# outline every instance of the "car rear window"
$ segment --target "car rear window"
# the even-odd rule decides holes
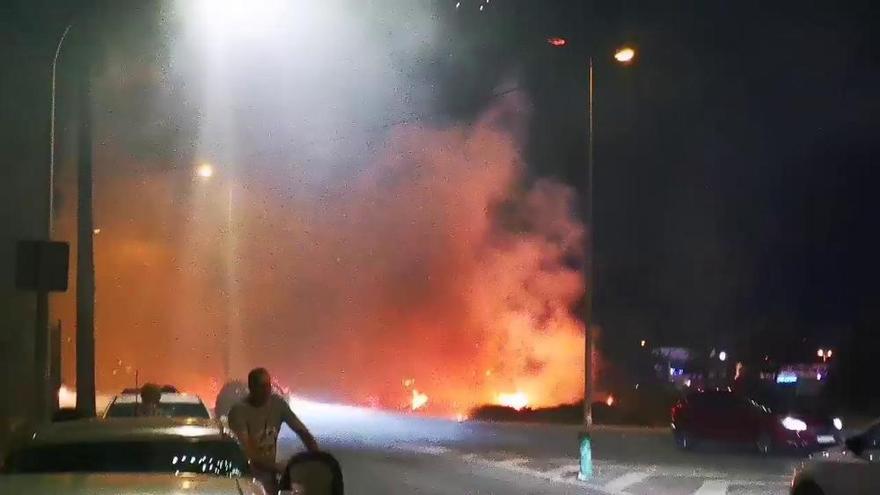
[[[203,404],[195,403],[160,403],[159,408],[162,416],[175,417],[210,418],[210,414]],[[114,402],[108,407],[106,416],[110,418],[131,417],[136,417],[138,404],[132,403],[122,403]]]
[[[178,474],[183,473],[208,474],[229,477],[241,476],[248,473],[247,459],[238,444],[231,439],[200,440],[196,439],[174,439],[167,440],[90,442],[34,445],[24,447],[10,454],[6,461],[4,471],[10,473],[118,472],[163,473]]]

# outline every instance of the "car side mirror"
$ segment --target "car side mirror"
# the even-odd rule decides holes
[[[331,454],[324,452],[304,452],[292,457],[288,463],[281,477],[278,495],[344,495],[344,487],[342,471],[338,462]]]
[[[866,448],[866,441],[863,435],[856,435],[846,439],[845,444],[848,450],[849,450],[857,456],[861,456]]]

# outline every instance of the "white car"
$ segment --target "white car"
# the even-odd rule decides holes
[[[212,417],[209,410],[198,395],[175,392],[163,392],[160,399],[159,408],[162,415],[169,417],[187,417],[208,419]],[[141,401],[139,393],[127,391],[114,397],[110,402],[103,414],[103,418],[113,418],[136,417],[138,405]]]
[[[181,493],[223,495],[266,495],[263,487],[250,476],[247,458],[237,442],[214,421],[191,418],[181,419],[150,417],[71,421],[51,424],[37,431],[29,441],[12,451],[3,464],[0,480],[0,493],[39,495],[60,494],[143,494],[160,495]]]
[[[796,470],[791,487],[791,495],[872,495],[880,493],[880,421],[862,433],[847,439],[844,446],[840,446],[814,454],[800,469]]]

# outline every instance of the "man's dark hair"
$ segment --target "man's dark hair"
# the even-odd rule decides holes
[[[268,370],[265,368],[259,367],[251,370],[248,374],[248,386],[251,390],[256,387],[261,376],[270,376]]]

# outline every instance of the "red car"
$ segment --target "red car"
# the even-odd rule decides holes
[[[840,418],[828,418],[813,414],[796,413],[790,408],[774,410],[746,397],[727,391],[706,391],[692,394],[677,403],[672,410],[672,423],[673,435],[677,446],[683,449],[690,449],[698,442],[705,441],[752,446],[761,453],[784,449],[817,450],[839,443],[842,426]]]

